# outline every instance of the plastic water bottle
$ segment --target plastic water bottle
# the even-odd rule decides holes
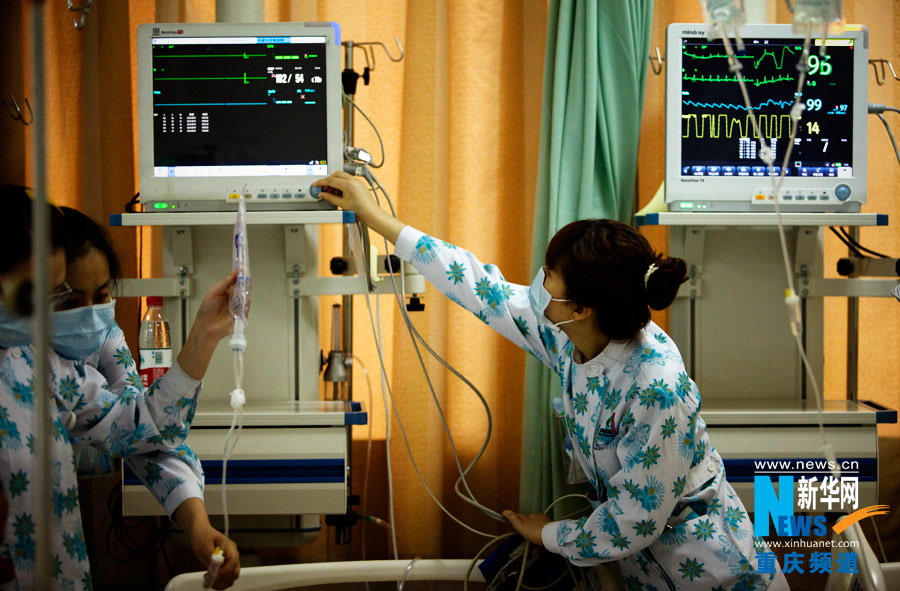
[[[172,364],[172,358],[171,339],[169,325],[162,312],[163,298],[158,296],[146,297],[148,308],[142,319],[139,340],[140,374],[143,386],[147,388],[157,379],[163,376]]]

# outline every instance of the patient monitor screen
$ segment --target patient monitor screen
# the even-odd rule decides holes
[[[746,52],[737,56],[760,131],[773,148],[778,173],[789,141],[794,144],[785,174],[790,177],[853,177],[852,147],[853,79],[853,39],[828,39],[826,56],[819,57],[819,39],[811,47],[808,63],[809,69],[801,100],[805,108],[796,137],[792,137],[790,111],[796,93],[799,73],[796,67],[802,51],[802,39],[762,39],[746,38]],[[728,66],[726,53],[721,40],[711,41],[703,37],[682,39],[681,119],[682,123],[681,176],[760,176],[768,174],[758,154],[759,147],[740,88]]]
[[[327,175],[327,147],[325,73],[326,38],[317,36],[293,37],[237,37],[156,38],[152,39],[153,101],[153,177],[253,176]]]

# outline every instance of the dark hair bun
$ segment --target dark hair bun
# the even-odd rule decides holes
[[[565,286],[565,298],[595,311],[594,317],[598,329],[612,340],[625,340],[633,338],[651,319],[650,309],[662,310],[672,303],[681,283],[686,280],[686,265],[683,260],[664,256],[655,252],[646,238],[631,226],[614,220],[589,219],[575,221],[561,228],[550,241],[545,258],[545,265],[560,272]],[[651,263],[656,265],[654,271],[644,280]]]
[[[655,310],[662,310],[668,307],[674,300],[681,284],[688,280],[686,262],[680,258],[660,256],[652,262],[658,267],[648,276],[646,283],[646,300],[649,307]]]

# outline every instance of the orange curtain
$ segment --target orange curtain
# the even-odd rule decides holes
[[[392,63],[379,48],[370,86],[359,85],[355,101],[374,119],[385,141],[386,166],[374,172],[390,191],[403,221],[473,251],[485,261],[497,264],[510,280],[527,283],[538,138],[546,4],[541,0],[496,2],[382,2],[362,5],[354,2],[319,2],[318,19],[340,21],[344,40],[383,42],[396,54],[392,36],[397,34],[407,54],[402,62]],[[481,503],[498,510],[517,507],[524,353],[484,327],[482,323],[429,287],[425,295],[426,312],[411,314],[416,326],[433,347],[481,389],[493,409],[494,429],[489,450],[468,478]],[[394,393],[417,462],[431,488],[453,513],[474,527],[490,533],[504,529],[456,498],[451,490],[458,471],[418,362],[393,298],[382,298],[386,360]],[[394,419],[391,439],[395,497],[395,518],[400,539],[410,554],[456,556],[471,555],[485,542],[442,516],[417,479]],[[487,425],[483,409],[474,395],[436,362],[425,361],[448,421],[464,466],[478,453]],[[363,298],[355,297],[354,346],[378,389],[378,361]],[[380,454],[370,486],[377,486],[368,511],[386,519],[384,459]],[[339,249],[337,228],[321,228],[321,269]],[[377,155],[377,140],[366,122],[357,115],[354,142]],[[384,409],[376,391],[376,402],[369,410],[377,436],[383,440]],[[355,399],[365,400],[366,385],[358,369],[354,375]],[[385,535],[370,529],[370,554],[384,545]],[[361,483],[363,464],[354,462],[354,478]],[[365,63],[361,51],[353,57],[358,72]],[[358,439],[354,457],[364,457],[364,443]],[[320,309],[326,315],[330,307],[323,300]],[[372,238],[382,252],[382,240]]]
[[[546,3],[541,0],[424,2],[393,0],[365,3],[342,0],[267,0],[266,20],[333,20],[341,23],[343,39],[385,42],[390,48],[395,34],[407,50],[405,60],[394,64],[378,49],[371,85],[359,87],[356,100],[377,124],[385,141],[386,165],[375,173],[393,196],[402,220],[471,250],[500,267],[511,281],[527,282],[538,136]],[[48,125],[47,182],[49,196],[59,203],[81,208],[98,220],[120,211],[136,189],[135,30],[138,23],[162,20],[214,21],[214,0],[133,0],[95,2],[84,31],[76,31],[63,2],[44,2],[47,113],[34,113]],[[496,509],[517,508],[524,354],[429,288],[425,295],[426,311],[412,316],[422,335],[486,394],[494,414],[495,428],[490,448],[470,478],[479,500]],[[456,499],[452,492],[456,469],[413,351],[391,298],[382,299],[382,320],[387,368],[416,459],[430,485],[456,515],[488,531],[503,529]],[[443,517],[426,495],[411,467],[395,421],[391,437],[397,532],[410,555],[470,556],[483,542]],[[861,301],[859,397],[900,408],[900,317],[895,300],[875,299]],[[387,519],[383,437],[385,416],[379,396],[378,362],[362,298],[355,298],[355,351],[371,376],[377,397],[369,410],[376,438],[367,511]],[[465,464],[477,452],[487,424],[475,397],[434,362],[427,364]],[[29,80],[28,1],[20,0],[0,22],[0,93],[26,97]],[[648,201],[663,178],[663,77],[648,75],[638,179],[641,205]],[[869,131],[870,172],[867,211],[890,214],[894,225],[900,217],[900,172],[880,122],[872,118]],[[900,23],[892,0],[845,1],[846,20],[869,25],[871,58],[896,58],[900,52]],[[826,302],[826,397],[845,396],[846,303],[836,297]],[[26,168],[31,131],[0,114],[0,182],[30,183]],[[125,277],[151,272],[159,254],[152,232],[119,227],[111,232],[123,261]],[[897,425],[882,427],[880,503],[900,505],[900,440]],[[700,19],[696,0],[656,3],[652,43],[663,47],[666,24]],[[284,558],[308,560],[361,555],[358,529],[351,548],[336,548],[325,538]],[[900,252],[900,235],[895,228],[863,228],[860,240],[871,248],[893,254]],[[320,229],[321,269],[341,250],[338,228]],[[877,86],[870,77],[869,101],[900,106],[900,83]],[[366,431],[354,432],[354,493],[362,489]],[[118,318],[133,346],[138,320],[137,302],[121,301]],[[377,140],[363,119],[357,116],[354,143],[377,154]],[[369,524],[369,558],[387,556],[387,535]],[[880,521],[885,542],[900,539],[900,512]],[[826,238],[826,269],[833,269],[844,248],[830,236]],[[364,375],[354,372],[355,399],[368,399]],[[322,298],[321,334],[327,334],[331,299]],[[781,2],[772,2],[779,23],[790,20]],[[650,237],[662,248],[666,235],[659,228]],[[358,71],[365,64],[361,53],[355,54]]]
[[[371,85],[359,87],[356,100],[378,126],[385,141],[386,165],[375,172],[395,200],[402,220],[472,250],[502,268],[509,279],[527,283],[537,147],[546,4],[541,0],[490,2],[463,1],[428,3],[400,0],[371,3],[340,1],[277,0],[265,2],[266,21],[334,20],[341,24],[343,40],[384,42],[396,56],[395,34],[404,46],[406,59],[395,64],[377,47]],[[137,189],[136,73],[135,28],[141,22],[215,20],[213,0],[95,2],[83,31],[75,31],[64,3],[45,1],[46,114],[48,149],[46,168],[48,193],[58,203],[81,208],[100,222],[122,209]],[[426,312],[413,314],[414,322],[430,344],[474,382],[488,398],[495,418],[490,450],[469,477],[478,499],[494,509],[516,508],[524,354],[429,288],[424,295]],[[456,499],[452,491],[456,469],[425,382],[391,297],[381,299],[386,365],[414,455],[429,485],[453,513],[478,528],[493,532],[503,529]],[[394,420],[391,435],[397,530],[407,553],[434,555],[471,555],[484,542],[442,517],[416,478]],[[380,398],[378,362],[363,299],[355,297],[354,350],[371,376],[376,398],[369,411],[376,439],[367,511],[387,520],[384,444],[384,410]],[[434,362],[426,363],[465,465],[478,451],[488,423],[475,397]],[[126,277],[159,273],[159,242],[155,230],[112,229]],[[16,18],[4,20],[4,84],[27,89],[29,55],[20,48],[27,44],[29,2],[22,0]],[[0,125],[4,155],[3,182],[30,182],[25,165],[30,131],[4,120]],[[323,534],[315,544],[292,552],[292,558],[310,560],[361,554],[359,528],[352,548],[335,548]],[[338,227],[320,229],[321,268],[341,252]],[[354,492],[361,492],[365,453],[365,428],[354,432]],[[119,320],[134,347],[138,318],[137,301],[119,303]],[[377,155],[377,140],[366,122],[357,115],[355,143]],[[369,557],[387,557],[387,535],[369,525]],[[320,301],[322,348],[328,350],[330,298]],[[356,400],[367,400],[366,379],[357,368],[353,384]],[[353,55],[359,72],[365,63],[362,52]]]

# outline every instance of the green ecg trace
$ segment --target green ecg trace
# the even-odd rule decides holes
[[[736,55],[736,59],[755,59],[754,68],[758,68],[763,59],[767,56],[771,56],[777,69],[782,69],[786,52],[790,52],[792,55],[796,52],[788,46],[782,46],[781,56],[780,60],[776,57],[775,53],[766,49],[758,59],[750,55]],[[684,56],[702,60],[711,59],[727,59],[727,54],[720,54],[700,55],[684,52]],[[795,47],[796,51],[801,48]]]
[[[181,58],[185,57],[190,58],[197,58],[214,57],[221,58],[236,57],[246,59],[253,57],[266,57],[266,54],[249,54],[243,53],[241,54],[171,54],[157,55],[153,57],[166,58]]]
[[[760,79],[746,78],[742,78],[746,83],[750,83],[757,87],[764,85],[786,81],[793,81],[796,79],[791,76],[774,77],[768,78],[764,77]],[[736,77],[720,76],[711,76],[706,77],[702,76],[687,76],[683,77],[683,81],[702,82],[737,82]]]
[[[242,80],[244,84],[249,84],[248,80],[265,80],[269,77],[263,76],[247,76],[245,72],[242,77],[158,77],[153,79],[156,81],[173,81],[196,80]]]

